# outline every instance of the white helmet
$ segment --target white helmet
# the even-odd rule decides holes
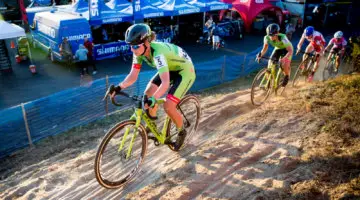
[[[341,31],[337,31],[334,35],[335,38],[342,38],[343,36],[343,32]]]

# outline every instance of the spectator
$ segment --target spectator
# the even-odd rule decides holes
[[[213,19],[211,15],[205,24],[205,25],[209,30],[210,28],[213,24]]]
[[[213,25],[211,36],[212,34],[212,39],[213,45],[212,50],[218,50],[220,42],[219,32],[218,27],[216,23],[214,23],[214,27]]]
[[[93,74],[94,76],[97,72],[97,69],[95,64],[95,60],[93,59],[93,55],[92,53],[94,44],[85,36],[84,39],[84,45],[85,47],[88,51],[87,55],[88,65],[92,65],[93,67]]]
[[[71,44],[69,43],[67,38],[65,37],[64,36],[62,43],[61,43],[59,48],[60,52],[60,56],[61,54],[63,61],[64,59],[67,63],[71,63],[72,61],[72,57],[73,57]]]
[[[105,42],[105,44],[108,40],[108,36],[107,32],[105,28],[103,28],[102,31],[103,42]]]
[[[290,42],[292,38],[292,35],[295,31],[295,27],[292,23],[288,23],[286,26],[286,32],[285,30],[286,35],[289,40]]]
[[[208,37],[207,39],[209,45],[211,43],[213,28],[214,28],[214,24],[215,24],[211,15],[210,17],[206,23],[205,22],[205,26],[208,30]]]
[[[87,58],[88,50],[85,48],[83,44],[79,44],[79,48],[76,52],[74,58],[75,59],[78,61],[77,64],[81,71],[81,76],[85,75],[84,74],[85,71],[87,75],[88,73],[88,68],[87,63],[88,65]]]

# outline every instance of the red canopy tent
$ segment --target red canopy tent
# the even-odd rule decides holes
[[[256,17],[258,15],[262,12],[266,10],[272,11],[275,12],[280,22],[282,22],[282,16],[283,14],[281,8],[280,8],[276,6],[276,2],[281,2],[281,0],[222,0],[226,3],[231,3],[233,6],[232,10],[234,10],[238,12],[243,20],[244,21],[245,29],[247,32],[251,30],[251,25]],[[220,15],[220,16],[224,16],[222,15],[227,11],[222,11]]]

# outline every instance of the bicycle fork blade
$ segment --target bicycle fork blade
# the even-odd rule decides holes
[[[118,153],[122,151],[123,148],[127,137],[130,130],[130,128],[126,128],[123,138],[118,149]]]
[[[134,129],[133,136],[132,136],[128,151],[127,152],[126,159],[129,159],[131,155],[132,151],[132,146],[133,148],[134,141],[137,135],[137,131],[138,130]]]
[[[268,72],[267,71],[264,75],[264,76],[261,81],[259,85],[260,90],[261,89],[266,89],[264,90],[268,89],[269,85],[270,77],[269,79],[270,73]]]
[[[118,150],[118,154],[119,152],[122,157],[124,156],[125,159],[129,159],[131,155],[133,144],[135,139],[137,135],[137,131],[138,130],[134,129],[133,136],[131,138],[131,142],[130,140],[129,146],[127,150],[126,155],[122,153],[124,149],[125,143],[130,131],[130,128],[126,128],[125,132],[119,147]]]

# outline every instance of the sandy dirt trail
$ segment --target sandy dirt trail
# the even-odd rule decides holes
[[[165,146],[155,147],[150,139],[148,153],[139,173],[134,180],[121,189],[115,189],[111,190],[103,188],[95,180],[93,167],[96,150],[101,138],[96,136],[91,142],[80,142],[77,148],[68,147],[61,151],[55,153],[48,158],[24,167],[3,177],[0,182],[0,199],[128,199],[237,199],[280,198],[287,191],[292,183],[312,177],[312,173],[299,163],[298,159],[300,154],[302,131],[307,126],[312,126],[312,123],[302,119],[301,115],[288,115],[284,113],[270,113],[272,107],[278,106],[285,101],[283,97],[272,97],[269,103],[255,109],[250,102],[250,89],[225,94],[205,97],[201,99],[202,115],[198,133],[187,147],[177,154]],[[285,95],[292,95],[293,91],[289,88]],[[92,131],[103,131],[104,128],[99,128]],[[28,159],[24,156],[24,160]]]

